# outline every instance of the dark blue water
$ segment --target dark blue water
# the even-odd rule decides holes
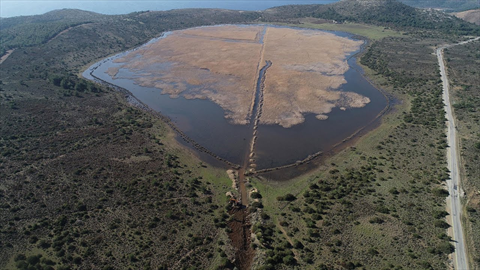
[[[345,74],[346,83],[338,90],[358,93],[369,98],[372,101],[362,108],[354,108],[343,111],[337,108],[333,109],[328,115],[328,120],[317,120],[314,114],[305,115],[305,122],[290,128],[284,128],[278,125],[259,125],[256,147],[256,157],[257,169],[262,169],[290,164],[303,159],[312,154],[321,151],[327,151],[337,144],[371,123],[387,104],[386,98],[362,76],[362,70],[356,63],[356,57],[351,57],[348,62],[351,67]],[[153,109],[169,117],[179,129],[195,141],[221,157],[237,164],[242,164],[246,152],[248,152],[251,133],[249,125],[234,125],[225,119],[225,111],[217,104],[209,100],[177,98],[171,98],[167,95],[161,94],[161,89],[138,86],[130,79],[113,79],[105,73],[108,68],[122,65],[113,62],[114,58],[123,56],[123,53],[102,61],[100,66],[94,72],[95,76],[129,90],[134,96]],[[121,69],[118,77],[132,78],[136,75],[125,69]],[[345,37],[352,37],[350,33],[334,33]],[[84,73],[84,77],[89,77],[88,70]]]
[[[340,142],[368,124],[384,109],[387,104],[385,97],[362,76],[360,68],[356,62],[356,58],[352,57],[348,62],[352,68],[346,72],[345,77],[347,83],[342,86],[340,90],[350,92],[354,92],[370,98],[371,102],[362,108],[351,108],[343,111],[338,108],[334,108],[328,115],[328,120],[317,120],[314,114],[305,115],[305,122],[286,129],[278,125],[262,125],[258,126],[257,155],[262,158],[257,159],[258,169],[274,167],[293,163],[319,151],[327,151],[334,145]]]
[[[151,10],[155,11],[188,8],[216,8],[238,10],[262,10],[276,6],[298,4],[326,4],[339,1],[337,0],[301,0],[261,1],[253,0],[231,1],[223,1],[219,0],[215,1],[192,0],[188,1],[169,0],[151,1],[147,0],[133,1],[111,0],[103,0],[95,1],[87,0],[65,1],[54,0],[46,1],[38,0],[34,1],[30,0],[0,0],[0,17],[7,17],[42,14],[53,10],[66,8],[75,9],[80,9],[105,14],[127,14],[133,12]]]

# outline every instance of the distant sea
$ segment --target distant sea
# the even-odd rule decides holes
[[[255,0],[242,0],[238,1],[232,0],[228,1],[216,0],[211,1],[197,0],[188,0],[184,1],[172,0],[160,0],[156,1],[144,0],[137,1],[121,0],[77,0],[68,1],[52,0],[48,1],[40,0],[0,0],[0,17],[9,17],[42,14],[53,10],[66,8],[75,9],[80,9],[105,14],[125,14],[137,11],[142,11],[151,10],[155,11],[188,8],[216,8],[238,10],[262,10],[276,6],[296,4],[326,4],[336,2],[339,0],[282,0],[278,1],[274,0],[261,1]]]

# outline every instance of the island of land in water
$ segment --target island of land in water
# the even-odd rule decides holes
[[[265,65],[265,61],[271,61],[272,65],[266,73],[262,111],[260,124],[277,124],[287,128],[305,121],[304,114],[314,113],[320,121],[328,118],[327,114],[337,107],[343,110],[363,107],[370,102],[369,98],[353,92],[340,91],[340,86],[346,82],[344,75],[348,69],[347,56],[360,48],[362,41],[355,40],[320,31],[264,26],[246,26],[224,25],[225,26],[202,27],[173,32],[165,37],[141,47],[115,60],[119,65],[108,69],[108,74],[114,79],[118,78],[131,79],[141,86],[158,88],[173,98],[180,96],[190,99],[208,99],[220,105],[225,111],[225,117],[235,124],[246,124],[250,122],[260,68]]]

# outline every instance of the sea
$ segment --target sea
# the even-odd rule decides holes
[[[145,0],[134,1],[120,0],[79,0],[73,1],[47,0],[0,0],[0,17],[4,18],[9,17],[43,14],[50,11],[60,9],[78,9],[90,11],[103,14],[127,14],[132,12],[152,10],[153,11],[159,11],[175,9],[192,8],[216,8],[236,10],[262,10],[282,5],[327,4],[339,1],[337,0],[283,0],[279,1],[275,0],[266,1],[250,0],[243,0],[239,1],[233,0],[228,1],[220,0],[207,1],[199,0],[159,0],[155,1]]]

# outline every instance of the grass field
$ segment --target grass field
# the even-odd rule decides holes
[[[315,23],[315,19],[305,19],[300,21],[300,24],[288,24],[288,25],[296,27],[317,29],[333,31],[339,31],[346,32],[365,37],[371,40],[379,40],[386,37],[400,37],[404,35],[401,32],[389,29],[384,27],[364,24],[352,23],[337,24],[329,23]]]

